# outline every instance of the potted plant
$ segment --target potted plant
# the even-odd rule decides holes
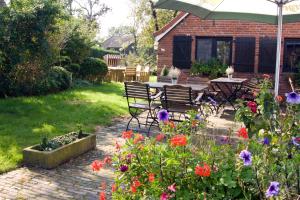
[[[161,72],[159,78],[158,76],[158,81],[161,82],[171,82],[171,80],[169,76],[167,75],[169,75],[169,71],[170,71],[168,67],[164,66]]]
[[[172,84],[177,84],[178,80],[179,77],[181,72],[178,68],[172,67],[171,68],[169,72],[169,77],[171,78],[172,82]]]
[[[226,68],[226,73],[228,77],[228,79],[232,79],[232,77],[234,72],[234,68],[232,66],[228,66],[227,70]]]
[[[40,144],[29,147],[24,149],[23,152],[24,164],[31,166],[36,166],[41,167],[47,169],[51,169],[56,167],[63,163],[84,153],[96,147],[96,134],[90,134],[84,133],[81,129],[77,132],[72,132],[68,134],[56,137],[50,140],[49,140],[47,136],[43,137]]]

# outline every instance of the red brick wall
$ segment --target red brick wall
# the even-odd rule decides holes
[[[195,59],[195,53],[196,43],[195,36],[227,36],[235,38],[240,36],[249,37],[256,37],[255,71],[257,76],[262,76],[256,72],[258,72],[259,64],[259,38],[267,36],[270,37],[276,37],[277,31],[277,26],[263,23],[251,22],[235,20],[202,20],[198,17],[192,15],[188,15],[185,19],[159,41],[157,54],[158,58],[158,70],[159,72],[164,65],[168,66],[172,66],[173,46],[173,37],[176,35],[185,35],[192,36],[193,40],[192,45],[192,61],[196,60]],[[283,38],[300,38],[300,23],[291,23],[283,25]],[[280,90],[282,94],[283,93],[289,90],[287,78],[290,74],[286,73],[282,73],[281,78]],[[189,73],[186,69],[180,78],[180,82],[185,82],[185,81]],[[245,73],[239,73],[239,76],[253,77],[253,74]],[[283,47],[282,50],[282,58],[281,60],[283,65]],[[233,43],[233,55],[234,53],[234,48],[235,48]]]

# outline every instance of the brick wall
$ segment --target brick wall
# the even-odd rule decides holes
[[[192,36],[193,40],[192,45],[192,61],[195,61],[196,41],[195,36],[227,37],[226,36],[235,38],[236,37],[256,37],[255,65],[254,69],[255,73],[255,76],[261,76],[261,74],[258,74],[259,62],[259,37],[276,37],[277,31],[277,26],[263,23],[251,22],[235,20],[202,20],[198,17],[194,16],[190,14],[186,18],[167,34],[159,41],[157,54],[158,66],[158,71],[159,73],[164,65],[168,66],[172,66],[173,46],[173,37],[177,35],[183,35]],[[300,23],[291,23],[283,25],[283,38],[300,38]],[[282,73],[280,79],[280,94],[290,90],[288,85],[287,78],[292,74],[286,73]],[[184,72],[180,78],[179,82],[185,82],[189,74],[189,70],[184,70]],[[238,76],[250,78],[254,76],[253,73],[239,73]],[[283,65],[283,47],[282,50],[282,58],[281,60]],[[234,57],[234,49],[235,47],[233,42],[233,59]]]

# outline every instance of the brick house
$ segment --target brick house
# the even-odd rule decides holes
[[[234,20],[203,20],[198,17],[188,13],[181,13],[160,30],[154,34],[157,48],[158,75],[164,66],[174,66],[183,70],[178,82],[185,83],[189,75],[189,70],[193,62],[200,61],[205,61],[212,58],[217,58],[225,64],[234,66],[236,77],[245,77],[249,78],[262,76],[262,74],[267,74],[274,75],[276,62],[276,44],[277,26],[269,24],[263,23]],[[280,83],[280,92],[281,94],[290,90],[288,79],[296,69],[296,67],[300,62],[300,22],[296,23],[283,24],[283,34],[282,57]]]

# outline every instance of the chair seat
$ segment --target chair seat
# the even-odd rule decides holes
[[[161,105],[157,103],[154,103],[150,105],[152,107],[149,107],[149,105],[148,104],[138,103],[130,103],[129,107],[130,106],[132,108],[136,108],[140,109],[149,110],[151,108],[151,109],[155,109],[159,107]]]

